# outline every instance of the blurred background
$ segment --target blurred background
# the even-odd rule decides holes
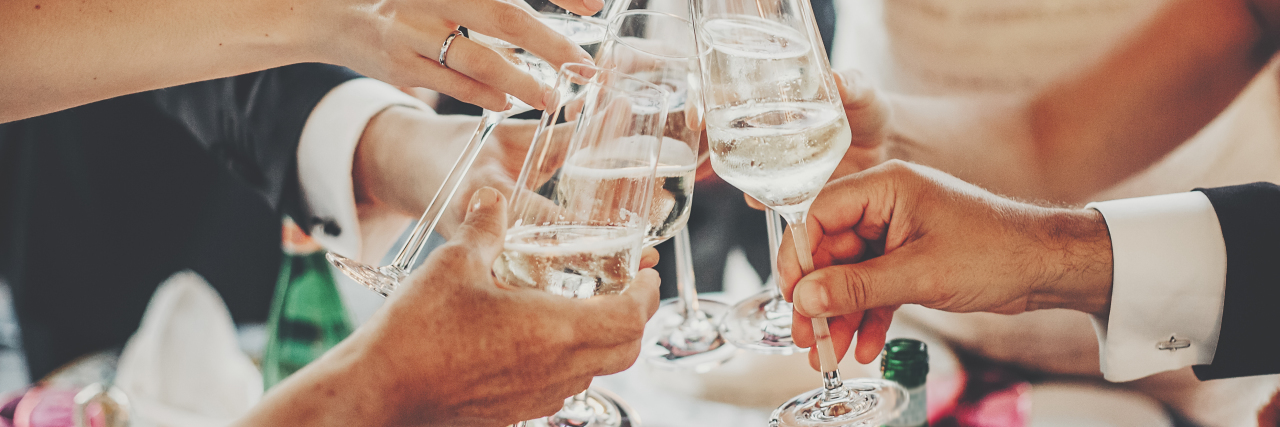
[[[282,265],[280,209],[261,196],[257,177],[236,156],[191,143],[178,123],[151,120],[153,106],[143,93],[0,126],[0,372],[0,395],[11,395],[88,355],[117,353],[138,327],[152,294],[166,278],[184,269],[196,272],[218,292],[238,327],[241,349],[260,361],[269,336],[265,327]],[[1026,93],[1095,59],[1165,3],[1161,0],[833,0],[813,0],[814,10],[835,70],[857,69],[884,91],[903,94],[941,96]],[[1102,382],[1097,371],[1097,344],[1087,318],[1064,312],[1026,316],[947,315],[908,308],[897,319],[935,346],[938,358],[952,360],[950,405],[937,409],[937,425],[1036,426],[1080,425],[1225,426],[1250,425],[1252,408],[1280,384],[1272,377],[1199,383],[1182,371],[1117,386]],[[699,183],[689,223],[699,292],[728,302],[757,291],[770,279],[763,213],[746,207],[741,192],[714,177]],[[762,411],[740,396],[714,395],[729,379],[712,374],[685,381],[640,370],[605,382],[612,386],[688,397],[682,401],[707,402],[696,411],[655,414],[649,425],[696,425],[699,411],[749,422]],[[356,326],[377,310],[382,298],[335,273],[342,300]],[[1240,97],[1258,100],[1223,112],[1228,117],[1240,110],[1278,112],[1274,66]],[[1207,144],[1230,138],[1268,138],[1280,115],[1231,120],[1234,131],[1197,136]],[[1153,178],[1139,176],[1104,192],[1098,199],[1151,194]],[[442,96],[437,108],[444,114],[478,114],[478,109]],[[662,262],[663,298],[676,296],[673,263]],[[667,404],[617,391],[637,406]],[[732,369],[748,369],[774,360],[746,358]],[[677,385],[651,388],[641,378],[666,379]],[[663,260],[674,260],[670,242],[659,247]]]

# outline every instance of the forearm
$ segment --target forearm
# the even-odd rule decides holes
[[[314,4],[273,1],[236,0],[213,2],[186,0],[115,0],[108,2],[89,2],[70,0],[25,0],[0,3],[0,15],[6,18],[0,28],[0,75],[6,76],[0,84],[0,122],[16,120],[116,96],[191,82],[246,73],[288,64],[315,60],[302,48],[309,37],[303,24],[309,20]]]

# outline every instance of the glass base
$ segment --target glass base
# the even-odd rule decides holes
[[[899,416],[907,407],[909,398],[906,390],[895,382],[878,379],[854,379],[843,383],[843,387],[834,392],[829,393],[825,388],[819,388],[800,395],[785,403],[773,412],[769,423],[770,427],[863,427],[878,426]]]
[[[524,427],[639,427],[640,423],[635,411],[613,393],[603,389],[593,387],[587,390],[587,399],[583,408],[572,408],[575,404],[572,397],[566,399],[564,409],[552,416],[523,422],[517,425]]]
[[[796,347],[791,335],[792,315],[792,304],[780,299],[775,300],[770,289],[750,297],[736,304],[720,324],[720,332],[728,342],[742,349],[765,354],[786,355],[807,351],[807,349]]]
[[[700,373],[708,372],[726,362],[736,354],[737,348],[727,342],[719,332],[718,326],[730,307],[720,302],[703,299],[698,299],[699,311],[697,319],[685,319],[683,303],[677,298],[673,298],[662,304],[647,325],[642,345],[641,357],[647,364],[666,369],[690,370]]]
[[[386,266],[377,268],[355,261],[332,252],[328,252],[325,257],[329,262],[354,281],[369,288],[385,297],[390,294],[407,274],[395,266]]]

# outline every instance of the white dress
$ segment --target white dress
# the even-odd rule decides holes
[[[838,21],[833,63],[836,69],[857,68],[891,92],[930,95],[1028,92],[1099,57],[1167,2],[1157,0],[837,0]],[[1101,200],[1188,191],[1199,186],[1219,186],[1261,181],[1280,182],[1280,90],[1275,67],[1268,67],[1227,110],[1201,132],[1150,168],[1094,196]],[[923,324],[950,338],[956,345],[1001,360],[1052,373],[1099,376],[1096,338],[1087,315],[1064,310],[1048,310],[1013,316],[982,314],[949,314],[908,305],[900,313],[900,319]],[[1157,375],[1127,384],[1156,398],[1204,425],[1253,425],[1257,407],[1278,387],[1275,376],[1200,382],[1186,369]]]

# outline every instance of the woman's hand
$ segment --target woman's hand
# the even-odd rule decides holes
[[[443,43],[459,26],[521,46],[556,67],[569,62],[591,62],[591,57],[573,42],[539,22],[522,0],[323,0],[313,11],[304,40],[308,40],[309,48],[320,61],[343,65],[368,76],[397,85],[429,88],[490,110],[505,110],[509,104],[504,94],[508,93],[536,108],[544,108],[543,96],[547,89],[528,74],[492,50],[461,36],[453,39],[442,66],[438,61]],[[602,6],[599,0],[556,0],[558,4],[575,13],[591,16]]]

